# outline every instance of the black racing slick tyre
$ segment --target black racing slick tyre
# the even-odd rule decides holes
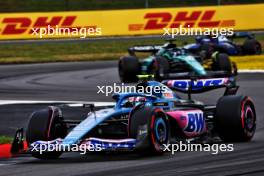
[[[213,57],[213,70],[218,71],[225,71],[231,73],[232,71],[232,64],[230,60],[228,55],[224,53],[217,53],[215,57],[214,59]]]
[[[162,81],[162,77],[170,72],[170,67],[169,63],[167,59],[163,57],[156,57],[152,65],[152,74],[154,74],[155,79],[158,81]]]
[[[160,108],[146,107],[143,106],[133,111],[130,116],[129,121],[129,137],[137,139],[138,143],[138,151],[142,154],[159,155],[164,153],[165,151],[164,150],[165,146],[164,145],[169,143],[170,134],[169,123],[168,119],[165,113]]]
[[[248,55],[260,55],[262,53],[262,49],[261,45],[257,40],[253,39],[247,39],[242,46],[242,48],[243,54]]]
[[[256,114],[254,105],[252,101],[249,97],[245,96],[241,96],[231,95],[229,96],[225,96],[220,98],[218,101],[216,108],[215,126],[220,138],[224,141],[227,142],[243,142],[250,141],[254,135],[256,128]]]
[[[200,47],[200,51],[199,55],[201,55],[203,59],[206,59],[204,60],[209,59],[210,59],[215,50],[213,45],[208,44],[204,44]]]
[[[137,82],[138,80],[137,76],[140,72],[140,64],[138,58],[133,56],[123,56],[125,57],[121,57],[118,64],[118,68],[119,76],[121,81],[126,83],[133,82]]]
[[[48,108],[34,112],[31,116],[27,127],[26,136],[26,140],[28,144],[29,145],[36,141],[40,140],[43,141],[50,141],[59,138],[64,138],[67,134],[67,128],[65,124],[63,123],[63,119],[61,111],[59,108],[53,106],[49,106]],[[32,156],[36,158],[43,159],[55,159],[59,157],[62,153],[63,152],[57,151],[52,151],[50,152],[44,152],[41,154],[37,152],[33,152]]]

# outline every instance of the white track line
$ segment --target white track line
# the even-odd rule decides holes
[[[260,69],[252,70],[246,69],[245,69],[238,70],[238,73],[264,73],[264,70]]]

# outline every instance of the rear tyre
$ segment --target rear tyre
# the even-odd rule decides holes
[[[250,98],[246,96],[239,96],[231,95],[229,96],[225,96],[220,98],[218,101],[216,108],[216,114],[215,125],[220,138],[224,141],[229,142],[231,141],[236,142],[241,142],[250,141],[254,135],[256,127],[256,114],[254,105]]]
[[[169,63],[167,59],[163,57],[157,57],[154,61],[152,65],[152,69],[151,69],[153,74],[154,74],[155,79],[158,81],[162,81],[162,76],[164,76],[164,75],[169,73],[170,71],[170,67]]]
[[[261,45],[257,40],[253,39],[247,39],[242,46],[243,54],[248,55],[260,55],[262,53],[262,49]]]
[[[162,110],[158,108],[146,107],[142,107],[137,109],[131,114],[129,121],[129,136],[132,138],[137,138],[139,141],[141,140],[143,147],[138,151],[142,154],[159,155],[164,153],[164,144],[168,144],[169,142],[169,123],[166,115]],[[139,140],[141,134],[146,134],[146,135],[143,142],[142,138]]]
[[[139,59],[133,56],[124,56],[126,57],[121,57],[118,64],[118,68],[119,76],[121,81],[126,83],[133,82],[137,82],[138,80],[137,76],[140,72],[140,65],[138,60]]]
[[[67,132],[67,128],[65,124],[63,123],[63,119],[61,111],[59,108],[51,106],[50,106],[46,109],[42,109],[44,110],[37,111],[32,114],[27,128],[26,135],[26,140],[28,144],[29,145],[34,142],[39,140],[46,141],[50,141],[59,138],[63,138],[66,136]],[[41,159],[55,159],[59,157],[62,153],[62,152],[53,151],[51,152],[45,152],[41,154],[39,153],[33,153],[32,156]]]
[[[214,59],[213,57],[213,70],[218,71],[223,71],[230,72],[231,74],[232,70],[232,64],[230,60],[228,55],[224,53],[217,53],[215,57]]]

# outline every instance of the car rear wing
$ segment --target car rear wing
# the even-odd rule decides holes
[[[219,72],[210,72],[206,75],[200,76],[192,75],[189,73],[181,73],[164,75],[165,77],[164,81],[161,82],[173,90],[178,91],[184,93],[192,94],[197,93],[201,93],[220,88],[226,88],[224,95],[235,95],[238,89],[240,87],[236,85],[236,81],[235,77],[231,74],[226,73],[226,72],[221,71]]]
[[[160,50],[163,46],[164,45],[142,45],[140,46],[135,46],[131,47],[128,49],[128,53],[131,55],[135,55],[135,52],[148,52],[155,53]]]

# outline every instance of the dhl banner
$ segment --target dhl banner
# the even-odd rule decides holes
[[[194,7],[178,8],[158,8],[148,9],[126,10],[87,11],[61,12],[29,13],[6,13],[0,14],[0,39],[36,39],[40,37],[36,35],[40,28],[47,28],[47,26],[61,28],[80,29],[82,28],[91,29],[89,36],[95,36],[99,35],[106,36],[131,35],[163,34],[163,28],[177,28],[180,26],[186,27],[188,26],[196,28],[200,27],[205,28],[234,28],[234,30],[260,30],[264,29],[264,4],[257,4],[255,5],[243,5],[221,6]],[[50,35],[45,37],[51,38],[70,37],[66,35],[59,36],[57,35],[54,36]],[[92,31],[97,28],[99,30]]]

